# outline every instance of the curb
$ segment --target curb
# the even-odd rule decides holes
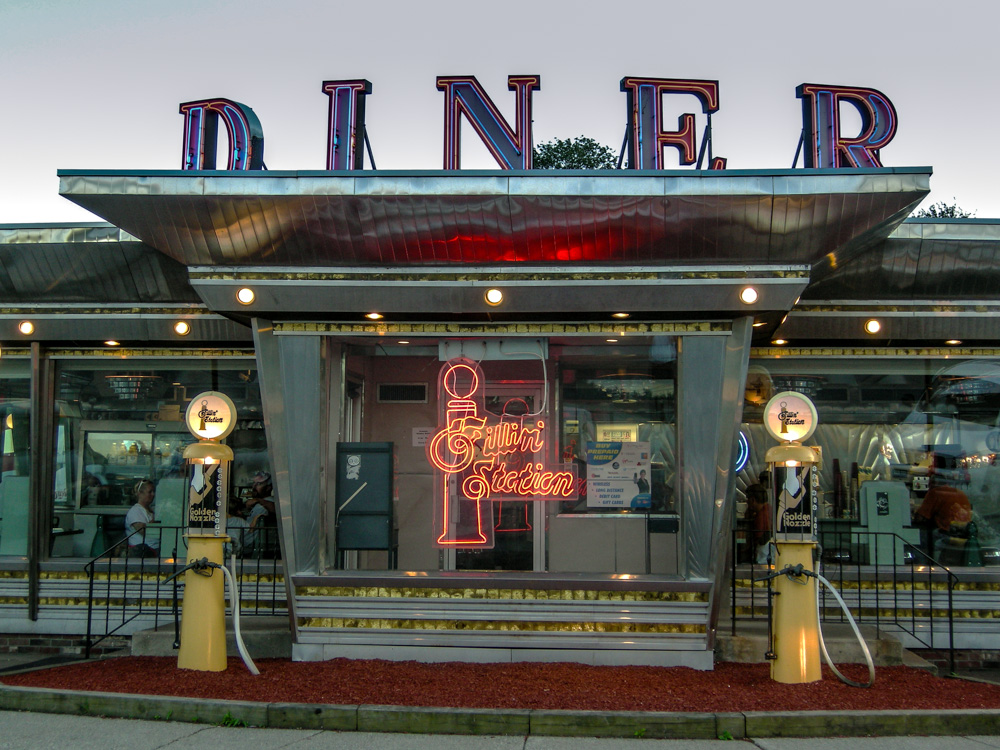
[[[792,737],[950,735],[1000,735],[1000,709],[853,711],[732,712],[726,713],[623,712],[511,709],[466,709],[458,708],[274,703],[78,691],[59,691],[43,688],[0,686],[0,710],[8,710],[241,726],[368,732],[396,732],[434,734],[499,735],[626,738],[729,739]]]

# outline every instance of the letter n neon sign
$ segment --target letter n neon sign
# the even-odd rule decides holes
[[[427,458],[435,470],[435,545],[442,547],[467,548],[493,548],[495,527],[493,503],[505,501],[575,500],[578,496],[577,470],[575,464],[554,464],[549,462],[548,426],[545,419],[500,416],[485,410],[485,381],[481,368],[472,360],[457,357],[442,366],[438,381],[439,427],[427,445]]]

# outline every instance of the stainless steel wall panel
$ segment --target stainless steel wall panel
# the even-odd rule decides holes
[[[683,483],[680,489],[681,515],[681,575],[688,579],[706,580],[710,577],[713,534],[716,515],[717,475],[718,450],[722,440],[731,440],[732,435],[723,435],[720,430],[725,344],[725,337],[686,337],[681,338],[678,361],[678,431],[683,437],[678,446],[678,475]]]
[[[320,481],[326,449],[325,422],[323,415],[327,412],[320,392],[324,379],[321,365],[320,336],[276,337],[269,321],[254,317],[253,328],[269,456],[278,499],[278,507],[285,575],[318,572],[321,529]]]

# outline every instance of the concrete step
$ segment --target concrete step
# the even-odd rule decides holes
[[[291,658],[292,648],[292,637],[289,618],[285,616],[243,616],[240,620],[240,630],[246,648],[251,658]],[[132,637],[131,646],[131,654],[137,656],[176,656],[174,624],[170,623],[156,628],[136,632]],[[234,634],[232,618],[226,617],[226,626],[227,654],[235,656],[239,653]]]
[[[767,623],[762,621],[737,622],[736,635],[732,635],[731,623],[720,623],[716,639],[715,656],[717,661],[745,663],[763,663],[768,648]],[[828,652],[834,663],[865,663],[864,653],[849,624],[843,623],[827,623],[822,626],[823,638]],[[874,627],[862,625],[860,629],[862,636],[867,644],[876,666],[903,666],[906,651],[897,637],[884,631],[877,632]]]

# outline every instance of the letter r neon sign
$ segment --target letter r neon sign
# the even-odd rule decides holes
[[[879,150],[893,139],[896,131],[897,115],[891,101],[876,89],[812,84],[802,84],[796,88],[796,94],[802,101],[805,168],[873,168],[882,167]],[[841,132],[840,102],[848,102],[856,108],[861,117],[862,124],[860,133],[854,138],[845,138]]]

